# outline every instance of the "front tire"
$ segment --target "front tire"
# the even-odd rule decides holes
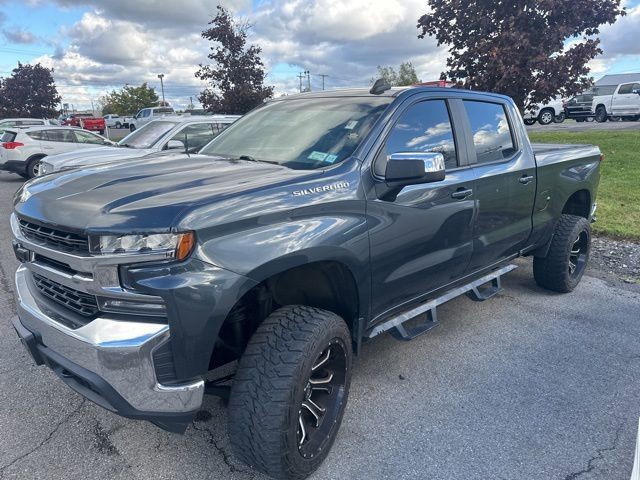
[[[565,113],[563,112],[556,116],[555,115],[554,122],[557,123],[562,123],[565,121],[566,117]]]
[[[278,479],[302,479],[311,474],[322,462],[332,446],[341,423],[348,397],[351,373],[351,337],[346,324],[341,318],[330,312],[306,306],[286,306],[274,312],[262,323],[251,339],[241,359],[232,385],[228,411],[230,439],[235,455],[245,463],[268,475]]]
[[[553,110],[549,109],[543,109],[538,116],[538,122],[542,125],[548,125],[554,122],[555,116]]]
[[[586,218],[573,215],[563,214],[556,225],[550,247],[546,257],[534,257],[533,264],[533,272],[536,283],[542,287],[554,291],[564,293],[572,291],[579,283],[586,269],[590,253],[591,243],[591,228],[590,223]]]
[[[130,124],[129,128],[130,132],[132,132],[136,130],[136,129],[135,125],[131,124]]]

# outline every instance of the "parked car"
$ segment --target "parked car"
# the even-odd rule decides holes
[[[43,175],[74,168],[86,167],[92,165],[117,162],[123,160],[128,160],[170,149],[183,150],[187,149],[189,153],[196,153],[228,125],[236,120],[239,116],[220,116],[192,117],[166,117],[151,122],[131,133],[116,144],[122,148],[112,149],[103,149],[76,151],[49,157],[41,165],[39,169],[39,175]]]
[[[364,342],[387,330],[407,341],[437,325],[436,307],[463,292],[483,301],[500,292],[500,276],[517,267],[511,261],[520,256],[533,256],[533,276],[539,285],[555,292],[569,292],[578,285],[588,263],[601,156],[599,148],[587,145],[531,145],[515,104],[505,96],[457,89],[421,87],[389,89],[376,83],[373,88],[294,95],[268,102],[248,114],[217,136],[197,155],[166,153],[105,169],[99,166],[37,179],[17,191],[11,223],[16,254],[21,263],[15,277],[18,303],[14,327],[37,364],[48,364],[68,386],[110,410],[130,418],[145,419],[173,432],[183,432],[200,410],[205,392],[227,397],[230,442],[237,458],[278,479],[302,479],[316,469],[330,451],[347,404],[353,362]]]
[[[609,119],[620,118],[635,121],[640,120],[640,78],[637,81],[618,85],[612,95],[598,95],[593,98],[591,110],[595,116],[595,120],[600,123],[605,122]]]
[[[564,105],[565,118],[569,119],[573,119],[577,122],[593,121],[593,113],[591,112],[592,102],[595,95],[594,93],[582,93],[584,94],[577,95],[568,100]]]
[[[170,107],[148,107],[140,110],[129,122],[129,128],[132,132],[137,129],[148,123],[161,117],[175,115],[174,109]]]
[[[106,126],[110,128],[114,128],[118,129],[123,128],[129,128],[129,117],[122,117],[118,115],[114,114],[108,114],[103,116]]]
[[[43,158],[60,153],[87,149],[98,146],[103,147],[116,145],[109,140],[95,133],[71,127],[42,126],[20,129],[16,128],[6,129],[0,138],[0,170],[17,173],[26,178],[31,178],[38,175],[39,165]]]
[[[96,117],[91,114],[72,114],[66,118],[63,122],[63,126],[72,126],[81,128],[86,130],[99,132],[102,136],[105,132],[106,128],[105,120],[102,118]]]
[[[565,119],[565,113],[562,99],[556,99],[544,104],[536,104],[530,107],[524,114],[523,118],[526,125],[532,125],[537,121],[542,125],[548,125],[552,123],[562,123]]]
[[[0,134],[2,134],[5,129],[13,127],[20,128],[24,128],[32,126],[47,125],[53,124],[50,120],[33,118],[8,118],[0,120]]]

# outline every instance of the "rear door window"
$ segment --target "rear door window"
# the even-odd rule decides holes
[[[463,102],[469,120],[478,164],[505,160],[514,155],[516,151],[515,144],[505,108],[502,104],[479,101],[466,100]]]
[[[34,131],[26,132],[26,135],[35,140],[47,140],[47,135],[46,137],[45,131],[41,130],[37,131]]]
[[[49,141],[54,142],[75,143],[75,138],[73,130],[59,129],[45,131],[46,135],[46,140]]]

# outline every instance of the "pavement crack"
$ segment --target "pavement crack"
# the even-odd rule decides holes
[[[64,424],[67,423],[84,405],[87,400],[83,397],[77,407],[59,421],[47,436],[32,449],[16,458],[6,465],[0,467],[0,479],[4,478],[6,470],[38,450],[47,444]]]
[[[101,422],[96,417],[92,431],[94,438],[94,445],[98,452],[109,456],[120,455],[120,453],[112,441],[110,437],[111,434],[118,430],[118,428],[108,431],[103,428]]]
[[[592,472],[596,466],[594,462],[604,459],[604,454],[611,451],[615,450],[617,446],[622,429],[625,424],[620,424],[616,431],[615,436],[611,445],[610,446],[601,448],[596,450],[596,454],[588,460],[586,468],[577,472],[571,473],[566,476],[563,480],[574,480],[584,474]]]
[[[255,476],[254,472],[246,469],[241,469],[235,466],[231,460],[230,454],[221,446],[217,443],[214,433],[210,429],[205,426],[201,427],[198,426],[195,421],[191,423],[196,431],[203,432],[208,436],[208,441],[218,452],[221,456],[225,464],[228,468],[231,473],[239,473],[248,474],[252,476],[249,478],[254,478]]]

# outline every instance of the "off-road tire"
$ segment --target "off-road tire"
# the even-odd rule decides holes
[[[563,214],[556,225],[550,247],[546,257],[534,257],[533,264],[533,271],[535,280],[538,285],[549,290],[564,293],[572,291],[579,283],[585,270],[589,258],[591,242],[591,228],[590,223],[586,218],[573,215]],[[570,262],[571,252],[577,241],[583,234],[586,238],[586,250],[574,272],[570,273]]]
[[[241,358],[232,386],[228,409],[228,427],[231,444],[236,457],[248,465],[276,479],[303,479],[313,472],[322,462],[330,450],[339,428],[347,401],[351,372],[351,339],[349,331],[343,319],[333,313],[319,309],[305,306],[284,306],[267,317],[254,334]],[[318,357],[331,342],[337,342],[345,348],[345,370],[343,395],[337,416],[317,455],[304,459],[298,447],[298,424],[302,400],[305,394],[305,384]]]
[[[607,121],[608,117],[605,106],[598,106],[596,110],[595,119],[595,121],[599,123],[603,123]]]

